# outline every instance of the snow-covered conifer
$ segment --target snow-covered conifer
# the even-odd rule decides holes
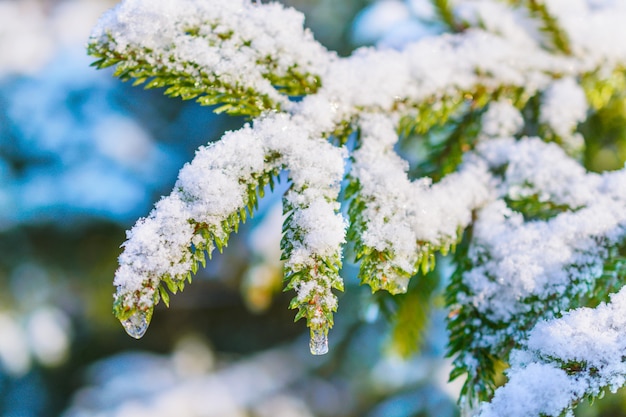
[[[602,173],[589,172],[582,163],[585,146],[597,139],[579,126],[623,95],[626,76],[626,3],[619,0],[554,0],[506,2],[491,0],[433,1],[433,18],[448,32],[406,45],[402,50],[363,48],[343,59],[322,47],[303,26],[303,15],[276,3],[262,4],[248,0],[124,0],[101,18],[87,46],[98,67],[115,66],[115,76],[152,88],[165,87],[165,94],[214,106],[213,111],[248,116],[249,124],[198,150],[194,159],[182,168],[173,191],[129,231],[116,276],[115,313],[132,336],[140,337],[146,330],[155,304],[181,289],[215,249],[222,250],[239,224],[252,214],[265,189],[285,170],[290,186],[283,196],[285,288],[296,292],[290,305],[311,329],[311,352],[321,354],[328,350],[327,338],[344,284],[340,272],[347,246],[360,264],[359,279],[374,291],[402,294],[436,268],[436,260],[450,254],[456,269],[446,286],[450,355],[454,357],[453,378],[466,375],[461,401],[473,416],[561,416],[582,400],[623,386],[626,380],[623,311],[626,244],[626,169]],[[507,384],[495,390],[495,375],[500,362],[510,364]],[[403,325],[413,326],[410,316],[402,318]]]

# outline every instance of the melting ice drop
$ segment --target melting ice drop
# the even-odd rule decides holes
[[[149,324],[151,316],[151,312],[138,310],[131,316],[128,319],[121,321],[121,323],[128,335],[134,338],[139,339],[145,334]]]
[[[313,330],[311,334],[310,345],[310,350],[312,355],[322,355],[328,353],[328,340],[326,332],[323,330]]]

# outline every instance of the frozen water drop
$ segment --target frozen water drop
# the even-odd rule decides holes
[[[322,355],[328,353],[328,340],[326,332],[323,330],[313,330],[311,335],[310,344],[310,350],[312,355]]]
[[[138,310],[126,320],[122,320],[121,323],[128,335],[134,338],[139,339],[146,333],[150,320],[151,316],[151,311],[144,311]]]

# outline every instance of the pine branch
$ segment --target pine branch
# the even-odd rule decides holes
[[[325,354],[328,350],[327,334],[334,323],[333,314],[337,309],[338,301],[336,296],[332,293],[332,289],[344,291],[343,281],[339,274],[342,264],[341,244],[343,239],[333,248],[320,249],[311,246],[312,233],[336,233],[337,229],[343,230],[343,219],[336,212],[338,205],[326,202],[311,203],[309,207],[295,207],[290,201],[293,191],[287,193],[284,199],[284,210],[287,217],[283,227],[284,234],[281,245],[285,267],[284,279],[286,284],[284,290],[295,290],[297,294],[292,300],[289,307],[298,310],[295,321],[305,317],[311,333],[310,352],[315,355]],[[319,225],[313,223],[325,223],[321,231]],[[323,219],[330,215],[333,222]]]
[[[367,49],[341,59],[321,48],[302,27],[302,16],[277,5],[255,6],[244,0],[182,0],[170,11],[164,1],[153,7],[147,1],[127,0],[102,20],[90,41],[90,52],[101,59],[97,66],[116,65],[117,76],[153,87],[164,86],[168,94],[226,105],[218,110],[255,117],[253,124],[225,135],[219,143],[200,150],[193,163],[182,169],[175,190],[131,230],[118,270],[116,312],[132,335],[143,334],[155,303],[182,289],[208,252],[222,248],[262,195],[264,186],[282,169],[288,170],[291,187],[284,197],[286,220],[282,245],[287,288],[297,292],[291,305],[310,327],[313,353],[324,353],[338,300],[332,290],[344,288],[339,274],[346,224],[339,212],[340,182],[347,174],[350,224],[347,239],[354,244],[361,263],[360,279],[372,287],[395,293],[405,291],[410,277],[434,268],[435,252],[451,250],[465,229],[467,239],[457,254],[458,269],[447,292],[450,308],[450,354],[456,355],[453,376],[468,374],[464,397],[489,399],[499,364],[526,349],[528,338],[542,320],[553,320],[572,308],[603,301],[623,281],[610,274],[608,265],[619,265],[614,253],[625,237],[624,170],[601,176],[588,173],[555,145],[520,136],[523,131],[544,129],[547,139],[560,128],[572,136],[587,112],[576,80],[587,80],[591,68],[606,67],[607,74],[623,67],[626,60],[621,51],[603,47],[589,57],[558,54],[537,45],[521,25],[510,30],[503,26],[513,15],[504,7],[493,7],[496,33],[465,27],[460,33],[427,39],[397,51]],[[423,139],[429,165],[410,175],[409,166],[397,153],[398,132]],[[593,370],[590,364],[565,355],[543,355],[538,358],[570,376]],[[544,8],[537,16],[559,40],[560,24]],[[561,103],[571,104],[562,126],[555,116]],[[406,303],[398,319],[415,312],[416,304]],[[584,51],[585,41],[572,36],[572,49]],[[354,130],[358,133],[356,149],[346,147]],[[455,12],[446,1],[440,3],[451,21]],[[600,93],[589,100],[593,107],[604,102]],[[302,100],[290,102],[286,95],[306,95]],[[352,158],[351,172],[345,173],[345,158]],[[536,112],[519,112],[528,103]],[[580,397],[572,395],[568,400],[569,407]],[[575,91],[576,101],[566,98]]]
[[[453,11],[453,8],[449,0],[432,0],[432,3],[439,20],[444,23],[448,27],[450,31],[455,32],[459,32],[466,28],[456,21]]]
[[[311,352],[316,355],[328,352],[327,334],[334,323],[333,314],[337,309],[337,297],[332,293],[332,289],[344,291],[343,281],[339,274],[342,264],[342,248],[345,241],[345,221],[339,212],[340,205],[337,200],[344,171],[343,160],[345,156],[343,148],[338,148],[322,139],[306,141],[284,151],[286,168],[290,170],[291,187],[283,197],[283,211],[286,217],[283,227],[283,238],[281,242],[281,249],[283,253],[285,290],[296,290],[296,295],[290,303],[290,308],[298,310],[295,320],[306,318],[311,334]],[[315,152],[324,157],[325,165],[304,168],[300,165],[306,161],[309,152]]]
[[[448,304],[453,312],[450,322],[450,355],[457,355],[452,378],[466,373],[468,377],[462,396],[470,403],[489,400],[493,392],[496,360],[507,361],[512,348],[521,349],[530,331],[542,320],[556,318],[562,311],[586,305],[589,301],[588,294],[613,291],[621,285],[615,280],[607,279],[601,273],[604,264],[611,261],[612,249],[626,238],[620,207],[625,196],[614,195],[603,181],[616,181],[609,176],[600,181],[596,174],[589,174],[555,146],[527,140],[519,143],[506,158],[502,153],[490,163],[492,169],[501,173],[500,166],[505,165],[501,188],[507,200],[516,202],[516,208],[524,211],[516,214],[499,201],[479,211],[473,226],[470,246],[458,261],[459,268],[448,290]],[[480,146],[479,151],[484,155],[497,155],[498,140]],[[584,195],[574,196],[567,184],[586,190]],[[603,223],[592,226],[585,219],[604,216]],[[565,177],[557,178],[556,170]]]
[[[448,252],[451,246],[455,244],[458,231],[466,225],[470,218],[471,206],[482,204],[486,195],[479,172],[471,172],[466,176],[451,176],[444,182],[431,187],[427,178],[411,183],[406,174],[407,164],[393,152],[393,147],[398,138],[392,121],[379,116],[363,115],[360,122],[361,130],[360,145],[353,153],[353,163],[349,185],[346,192],[346,198],[351,199],[349,210],[350,223],[349,236],[355,243],[355,252],[360,264],[359,278],[374,290],[384,289],[394,294],[407,292],[409,278],[421,270],[423,275],[435,268],[435,251]],[[436,200],[445,201],[452,192],[456,192],[462,209],[457,211],[446,205],[437,206]],[[458,192],[461,183],[468,187],[464,192]],[[445,225],[439,221],[441,214],[446,218]]]
[[[87,52],[98,60],[92,64],[98,68],[115,67],[114,75],[125,81],[134,80],[134,85],[145,84],[146,88],[166,88],[165,94],[172,97],[180,97],[185,100],[194,99],[203,105],[218,106],[214,112],[256,117],[265,112],[288,107],[290,103],[282,94],[299,96],[316,92],[320,85],[320,77],[310,71],[323,68],[330,56],[298,23],[302,16],[277,5],[256,7],[239,0],[234,1],[228,15],[212,4],[186,0],[175,10],[163,10],[164,16],[159,16],[157,11],[139,4],[129,2],[123,3],[104,17],[92,34]],[[296,24],[291,26],[276,40],[276,29],[268,26],[267,21],[272,19],[293,20]],[[157,36],[146,34],[136,28],[145,20],[156,27],[165,15],[169,21],[164,22]],[[267,49],[267,44],[271,39],[274,49]],[[156,22],[148,21],[157,18]]]
[[[114,305],[114,315],[123,322],[130,334],[138,338],[145,332],[154,307],[161,299],[169,305],[168,290],[173,293],[183,290],[186,282],[191,282],[191,275],[197,272],[198,264],[205,265],[205,254],[210,257],[215,248],[221,251],[228,243],[229,237],[256,207],[257,195],[262,195],[264,186],[271,183],[278,172],[278,154],[268,151],[250,135],[251,128],[233,132],[216,144],[200,149],[193,161],[181,170],[175,189],[169,196],[162,199],[148,217],[139,221],[128,234],[114,283],[117,287]],[[223,198],[225,189],[232,193],[230,199]],[[224,169],[233,166],[236,160],[239,170]],[[198,182],[198,178],[210,178],[210,182]],[[244,148],[246,153],[245,159],[241,153]]]
[[[533,17],[537,18],[541,23],[541,30],[549,36],[549,46],[566,55],[572,55],[572,49],[566,32],[561,28],[557,19],[551,14],[549,9],[544,0],[525,0],[523,3]]]
[[[603,303],[594,309],[580,308],[566,313],[561,317],[540,323],[530,333],[524,349],[513,351],[511,367],[507,372],[509,380],[505,385],[497,390],[491,403],[482,405],[477,415],[481,417],[493,417],[503,415],[514,417],[547,415],[552,416],[561,415],[572,410],[577,403],[585,399],[591,400],[603,396],[606,389],[614,392],[623,385],[626,374],[623,367],[625,345],[621,335],[625,329],[623,317],[626,290],[622,289],[612,296],[610,302]],[[520,396],[549,398],[549,401],[520,401]]]

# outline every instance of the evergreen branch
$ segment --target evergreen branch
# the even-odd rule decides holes
[[[287,217],[283,227],[284,235],[281,241],[281,248],[285,262],[284,291],[295,290],[297,294],[292,300],[289,307],[298,310],[295,321],[305,317],[311,333],[311,353],[317,355],[326,353],[328,349],[327,340],[328,331],[334,324],[333,313],[337,310],[338,302],[337,297],[332,293],[332,289],[344,291],[343,281],[339,274],[342,265],[341,256],[341,240],[335,247],[324,250],[310,247],[311,234],[315,231],[310,229],[314,221],[326,223],[327,232],[335,232],[342,229],[343,220],[336,212],[338,205],[316,202],[305,208],[296,208],[290,201],[292,190],[283,199],[285,213]],[[335,224],[323,219],[331,214]],[[319,232],[319,224],[314,227]]]
[[[146,329],[154,307],[161,299],[169,305],[169,291],[173,293],[183,290],[186,281],[191,282],[191,276],[196,273],[199,265],[203,265],[216,247],[220,252],[227,245],[231,233],[237,231],[239,226],[256,208],[258,195],[262,196],[264,187],[272,184],[280,166],[277,162],[279,155],[266,149],[251,134],[251,127],[229,133],[219,142],[199,150],[193,162],[182,169],[174,191],[158,203],[148,217],[139,221],[128,234],[128,239],[124,244],[124,250],[119,259],[120,264],[114,283],[117,287],[114,305],[114,315],[123,322],[131,335],[140,337]],[[224,170],[225,167],[232,167],[235,162],[239,165],[237,170]],[[226,188],[231,194],[230,198],[223,198]],[[246,149],[246,157],[242,158],[241,149]],[[141,333],[135,330],[141,326]]]
[[[465,374],[466,378],[461,390],[459,402],[464,402],[471,407],[478,401],[488,401],[491,397],[495,388],[495,379],[497,374],[496,365],[497,361],[496,356],[487,347],[475,346],[476,333],[486,328],[492,329],[496,327],[494,323],[490,322],[483,317],[475,306],[464,302],[465,295],[471,291],[463,279],[463,274],[471,269],[472,265],[469,261],[469,253],[470,243],[473,239],[473,227],[469,227],[465,232],[454,256],[456,267],[445,293],[446,304],[450,310],[447,322],[449,336],[447,357],[455,357],[453,364],[453,369],[450,374],[451,381]],[[503,358],[507,355],[502,353]]]
[[[167,87],[165,95],[197,100],[201,105],[219,105],[215,111],[255,117],[266,111],[278,110],[290,104],[281,94],[300,95],[315,93],[320,85],[320,77],[310,71],[314,68],[320,69],[332,57],[298,25],[291,26],[280,35],[291,38],[288,43],[274,39],[277,29],[268,27],[264,19],[276,18],[302,20],[301,15],[276,5],[254,7],[243,0],[235,1],[234,7],[225,13],[209,2],[202,3],[185,0],[185,4],[175,10],[163,10],[164,15],[159,15],[153,10],[131,2],[123,3],[107,15],[93,33],[88,46],[88,53],[98,59],[92,64],[98,68],[116,66],[114,74],[125,81],[135,79],[134,85],[145,84],[147,88]],[[169,19],[158,33],[137,33],[133,29],[139,20],[156,19]],[[276,48],[268,51],[267,44],[270,38]],[[301,42],[305,48],[300,50],[297,41]],[[150,22],[152,27],[159,27],[155,22]]]
[[[431,0],[438,18],[442,22],[448,27],[450,31],[455,32],[460,32],[466,28],[456,21],[454,14],[452,5],[451,5],[449,0]]]
[[[602,269],[614,264],[615,248],[626,236],[621,206],[626,196],[619,196],[609,189],[619,175],[605,177],[602,181],[594,174],[589,174],[555,146],[527,140],[510,150],[509,156],[500,155],[489,163],[492,169],[499,171],[501,165],[505,165],[501,188],[506,199],[520,202],[519,208],[528,209],[525,219],[504,206],[504,202],[497,202],[480,210],[473,225],[470,246],[460,246],[466,253],[459,256],[457,270],[448,289],[447,302],[452,311],[449,322],[450,336],[449,355],[457,355],[451,378],[467,373],[467,380],[461,396],[470,403],[489,400],[493,392],[497,361],[508,361],[511,349],[521,349],[530,331],[542,320],[558,317],[559,312],[593,303],[589,295],[598,293],[599,298],[621,285],[610,272],[601,273]],[[478,147],[484,155],[497,155],[498,140]],[[567,184],[573,184],[587,193],[585,198],[572,196]],[[604,216],[603,224],[592,227],[583,219]]]
[[[173,68],[167,57],[154,57],[150,51],[126,51],[120,54],[113,47],[90,44],[87,52],[92,56],[100,59],[92,64],[100,69],[115,65],[114,75],[125,81],[134,80],[133,86],[144,84],[146,89],[165,88],[164,94],[170,97],[179,97],[184,100],[190,100],[194,99],[203,106],[220,106],[215,108],[213,112],[256,117],[269,110],[280,110],[280,104],[275,102],[270,95],[261,93],[251,88],[240,84],[223,82],[216,73],[203,70],[192,62],[177,63],[181,70]],[[162,63],[156,65],[152,62]]]
[[[550,12],[544,0],[525,0],[523,3],[533,17],[537,18],[542,23],[541,30],[550,37],[550,42],[549,46],[566,55],[571,55],[572,51],[569,39],[567,34],[559,24],[558,20]]]
[[[337,297],[332,293],[332,289],[344,291],[343,281],[339,274],[342,264],[342,246],[345,241],[345,222],[338,212],[339,204],[332,199],[337,197],[339,190],[335,187],[320,192],[317,199],[301,199],[302,189],[293,185],[283,198],[283,208],[286,219],[283,226],[283,237],[281,244],[285,266],[284,280],[286,284],[284,290],[295,290],[297,294],[290,303],[290,308],[298,310],[295,319],[296,321],[304,317],[311,332],[311,352],[316,355],[327,353],[327,333],[334,323],[333,314],[337,309]]]
[[[440,180],[447,175],[456,171],[461,163],[465,153],[472,150],[477,142],[480,131],[482,111],[470,109],[463,115],[456,120],[451,120],[439,129],[429,131],[426,141],[424,143],[428,150],[426,160],[414,167],[410,172],[411,176],[422,176],[427,175],[431,177],[435,182]],[[445,139],[440,139],[442,135]]]
[[[469,169],[464,173],[447,176],[445,181],[431,187],[427,177],[413,183],[406,176],[407,164],[392,150],[397,138],[392,121],[381,116],[363,115],[360,121],[361,134],[359,147],[353,152],[353,164],[346,196],[350,201],[348,213],[350,217],[349,238],[355,242],[355,254],[360,263],[359,276],[362,282],[369,284],[373,292],[383,288],[393,294],[406,292],[410,277],[420,271],[425,274],[435,268],[435,251],[447,252],[455,245],[458,233],[468,224],[473,208],[483,203],[487,196],[480,170]],[[436,201],[444,201],[452,195],[447,193],[455,193],[459,211],[453,210],[446,204],[438,207]]]
[[[507,372],[509,381],[502,387],[497,390],[491,404],[483,404],[477,415],[481,417],[493,417],[503,415],[514,417],[541,416],[547,415],[554,416],[569,412],[582,400],[602,397],[606,389],[613,392],[622,387],[626,376],[624,369],[624,351],[626,347],[622,335],[626,328],[623,318],[626,290],[622,289],[608,300],[595,308],[580,308],[567,312],[561,317],[539,323],[530,333],[523,349],[512,353],[511,367]],[[530,397],[549,396],[550,400],[531,402],[519,400],[521,391]]]

